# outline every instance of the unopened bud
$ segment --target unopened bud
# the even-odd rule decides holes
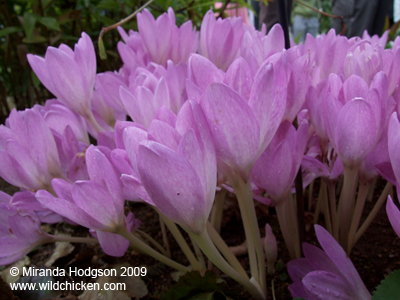
[[[268,268],[267,269],[269,275],[273,275],[275,272],[274,266],[277,259],[277,244],[276,239],[269,224],[266,224],[265,229],[266,234],[264,240],[264,250],[266,255]]]

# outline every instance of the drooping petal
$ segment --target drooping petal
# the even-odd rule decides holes
[[[337,242],[329,233],[329,232],[319,225],[315,225],[315,229],[318,240],[323,249],[328,256],[334,263],[338,269],[342,274],[348,281],[352,287],[354,292],[355,292],[359,295],[361,299],[370,299],[371,296],[350,259],[347,255],[343,249]]]
[[[329,272],[323,271],[315,271],[309,273],[303,278],[302,282],[308,292],[316,298],[314,299],[339,300],[348,300],[357,299],[353,297],[353,292],[350,285],[340,276]]]
[[[55,197],[46,191],[41,190],[36,193],[36,197],[39,202],[44,206],[57,213],[71,220],[76,223],[88,228],[99,229],[104,229],[105,226],[90,216],[76,205],[75,203],[58,198]]]

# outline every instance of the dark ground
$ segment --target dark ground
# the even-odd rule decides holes
[[[394,270],[400,269],[400,239],[396,234],[389,223],[384,206],[371,226],[356,245],[350,257],[355,265],[368,289],[372,292],[382,279]],[[105,268],[111,265],[127,262],[132,266],[147,266],[148,274],[142,278],[146,284],[149,292],[145,299],[159,299],[176,282],[171,278],[172,269],[145,255],[129,252],[122,258],[116,258],[105,255],[98,245],[87,245],[75,244],[75,250],[70,254],[57,260],[52,266],[62,268],[70,267],[89,268]],[[282,299],[291,299],[287,287],[291,282],[285,267],[288,257],[279,228],[274,209],[269,209],[260,203],[257,207],[258,222],[264,236],[264,227],[267,222],[271,225],[278,241],[278,248],[279,266],[274,278],[275,296],[277,300]],[[237,202],[230,198],[225,204],[225,210],[221,235],[229,246],[240,245],[244,240],[244,234]],[[130,208],[137,218],[142,221],[141,229],[157,240],[162,245],[162,240],[157,213],[144,204],[131,203]],[[40,267],[47,261],[54,249],[54,244],[43,245],[40,249],[30,253],[31,266]],[[222,274],[222,278],[227,281],[229,287],[237,295],[234,299],[251,299],[250,295],[234,281]],[[170,242],[172,257],[180,263],[187,264],[186,259],[171,236]],[[73,227],[63,224],[53,225],[52,230],[56,229],[62,231],[68,228],[73,228],[75,236],[87,236],[87,229],[80,227]],[[50,299],[78,299],[80,292],[71,291],[63,294],[52,295]],[[2,281],[0,287],[0,300],[12,299],[12,293]],[[306,233],[306,241],[318,245],[312,229]],[[13,293],[21,299],[48,299],[48,297],[30,297],[35,295]],[[1,181],[2,190],[10,194],[16,190]],[[249,269],[247,255],[238,257],[245,269]],[[366,211],[372,210],[373,202],[366,202]],[[271,300],[271,276],[268,281],[270,291],[268,296]],[[61,281],[64,279],[57,276],[57,280]],[[310,220],[310,214],[305,221]],[[213,269],[218,273],[218,269]]]

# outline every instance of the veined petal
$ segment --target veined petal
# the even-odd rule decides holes
[[[17,238],[12,236],[9,236],[5,237],[0,237],[0,257],[5,257],[9,256],[14,255],[24,250],[30,246],[31,244],[28,242]]]
[[[74,49],[75,54],[74,59],[77,64],[81,68],[83,77],[87,80],[88,87],[94,87],[95,82],[96,70],[96,56],[94,46],[92,41],[90,37],[83,31],[81,37],[79,40]]]
[[[111,196],[112,196],[117,213],[122,214],[124,210],[124,202],[122,194],[122,187],[117,173],[114,168],[104,154],[98,149],[92,145],[86,150],[86,162],[89,176],[90,180],[106,188]]]
[[[354,99],[343,106],[338,116],[337,122],[335,141],[336,139],[336,149],[344,165],[352,166],[351,165],[360,163],[363,158],[372,150],[376,143],[377,126],[371,106],[367,102],[362,99]]]
[[[200,103],[206,117],[214,143],[216,150],[217,158],[233,168],[239,170],[244,180],[247,180],[252,167],[257,157],[260,135],[259,127],[252,111],[244,99],[229,87],[221,83],[214,83],[209,86]]]
[[[190,129],[194,129],[201,152],[201,156],[203,160],[203,165],[205,170],[206,182],[206,199],[214,199],[217,179],[217,168],[215,148],[206,118],[199,104],[194,101],[188,100],[183,106],[179,112],[176,124],[176,128],[179,133],[183,135]],[[207,210],[211,209],[212,201],[207,201]]]
[[[102,186],[93,182],[89,181],[79,181],[75,182],[72,188],[72,196],[77,206],[85,212],[94,219],[101,223],[105,227],[113,229],[115,225],[119,225],[119,217],[121,217],[116,210],[115,206],[114,201],[111,196],[106,189]]]
[[[143,201],[153,206],[155,206],[155,205],[153,201],[150,197],[140,181],[136,176],[138,175],[134,174],[136,175],[130,175],[122,174],[121,176],[121,180],[125,189],[124,190],[124,194],[126,199],[130,201]]]
[[[57,92],[53,84],[52,77],[47,67],[47,63],[45,59],[36,55],[28,54],[27,53],[27,58],[30,65],[39,79],[43,84],[52,94],[56,95],[58,93]]]
[[[272,63],[265,62],[260,68],[255,77],[249,100],[249,104],[254,114],[260,129],[259,156],[265,150],[273,137],[281,122],[286,106],[286,84],[285,73],[281,71],[275,72]]]
[[[150,124],[148,130],[148,138],[149,140],[153,140],[170,148],[176,151],[177,151],[180,139],[181,139],[181,136],[174,128],[168,124],[164,122],[154,119]]]
[[[342,104],[344,104],[351,100],[355,98],[363,98],[365,99],[369,90],[369,88],[366,82],[360,77],[356,75],[351,75],[343,84],[343,88],[345,103]]]
[[[318,240],[323,249],[328,256],[342,274],[347,280],[350,284],[354,292],[362,299],[370,299],[371,296],[360,277],[352,262],[343,249],[331,235],[322,227],[318,225],[314,225],[315,229]]]
[[[251,69],[249,65],[243,57],[239,57],[230,65],[227,71],[224,79],[224,83],[228,85],[241,95],[243,99],[248,100],[250,96],[251,89],[253,82],[253,75]]]
[[[97,229],[105,229],[106,226],[90,216],[80,208],[74,203],[63,199],[57,198],[52,195],[46,191],[41,190],[36,193],[36,198],[42,205],[55,212],[71,220],[76,223],[88,228]]]
[[[188,80],[189,80],[199,87],[203,93],[211,83],[216,82],[223,82],[223,72],[216,67],[212,62],[205,57],[197,54],[192,54],[189,59],[188,66]]]
[[[335,300],[351,300],[355,299],[351,286],[339,275],[324,271],[315,271],[311,272],[304,277],[302,281],[307,291],[317,299]]]
[[[200,179],[193,167],[187,160],[177,153],[167,147],[152,141],[147,141],[142,143],[139,147],[138,166],[143,184],[154,203],[159,210],[173,221],[190,230],[196,233],[200,233],[204,230],[208,215],[206,211],[205,198],[204,192],[200,182]]]
[[[82,77],[82,73],[78,66],[71,57],[64,52],[51,47],[46,51],[46,62],[52,68],[48,68],[56,92],[56,96],[65,103],[68,107],[85,116],[87,115],[90,108],[90,103],[92,92],[85,77]]]
[[[125,147],[127,155],[134,170],[138,173],[137,164],[137,157],[138,147],[140,143],[144,140],[147,140],[147,132],[142,129],[135,127],[126,127],[128,128],[124,129],[123,136],[123,140]]]

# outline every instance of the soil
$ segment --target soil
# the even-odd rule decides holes
[[[377,217],[365,234],[356,245],[350,257],[368,289],[372,292],[382,279],[394,270],[400,269],[400,239],[391,227],[386,214],[385,207],[382,208]],[[132,266],[147,266],[147,275],[141,278],[147,284],[148,295],[141,299],[160,299],[165,292],[176,283],[172,278],[171,274],[174,270],[145,255],[130,250],[121,258],[106,256],[98,245],[84,244],[74,244],[75,248],[72,253],[59,259],[54,263],[53,267],[65,268],[70,267],[89,268],[104,268],[108,266],[127,262]],[[261,204],[256,204],[258,223],[263,237],[265,223],[270,223],[278,241],[278,260],[276,274],[268,277],[269,293],[268,299],[272,299],[271,281],[273,278],[275,299],[291,299],[287,288],[291,281],[287,274],[286,263],[289,257],[279,230],[277,218],[273,208],[269,208]],[[241,245],[244,241],[244,232],[238,206],[231,194],[225,203],[221,235],[229,246]],[[138,203],[129,203],[129,208],[142,223],[141,229],[162,244],[162,237],[157,213],[148,206]],[[37,294],[17,293],[12,293],[7,284],[0,281],[0,300],[17,299],[78,299],[80,292],[72,291],[40,298]],[[55,244],[47,244],[29,254],[31,266],[42,267],[54,250]],[[233,299],[251,299],[250,295],[238,284],[214,268],[215,272],[228,283],[229,288],[236,295]],[[88,236],[87,229],[77,226],[59,224],[50,226],[51,231],[73,231],[73,236]],[[169,236],[172,258],[183,264],[189,264],[170,234]],[[312,213],[306,213],[306,224],[308,229],[305,240],[310,243],[318,245],[312,227]],[[0,185],[2,191],[12,194],[17,190],[1,180]],[[249,269],[247,254],[238,258],[245,269]],[[373,202],[367,202],[365,211],[370,211],[373,206]],[[57,281],[68,280],[68,278],[57,277]],[[94,282],[93,278],[86,281]],[[85,278],[80,276],[79,280]],[[314,191],[315,196],[318,191]]]

